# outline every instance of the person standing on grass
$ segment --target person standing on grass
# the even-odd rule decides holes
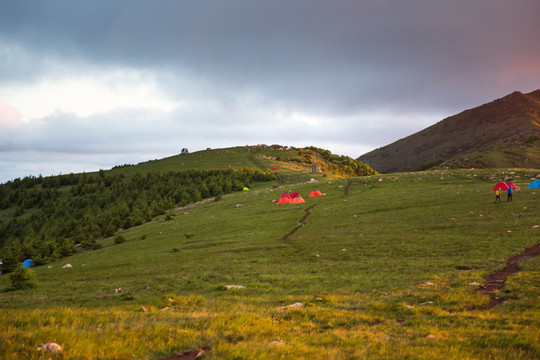
[[[497,203],[497,201],[502,202],[501,199],[501,189],[500,187],[498,188],[497,189],[495,193],[496,197],[495,199],[495,203]]]
[[[507,202],[511,202],[513,198],[513,190],[512,186],[510,186],[507,191]]]

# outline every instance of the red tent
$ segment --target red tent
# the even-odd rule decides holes
[[[272,170],[278,170],[278,167],[275,167],[275,166],[270,169]]]
[[[511,188],[515,190],[516,188],[516,186],[512,183],[507,183],[508,188]]]
[[[300,196],[298,192],[292,192],[290,195],[291,198],[294,198]]]
[[[316,197],[323,196],[321,192],[318,190],[314,190],[310,193],[309,197],[311,198],[312,197]]]
[[[500,189],[501,191],[505,191],[508,190],[508,186],[507,184],[503,182],[500,182],[498,183],[494,186],[493,191],[497,191],[495,190]]]

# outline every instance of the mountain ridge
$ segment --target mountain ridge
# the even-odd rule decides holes
[[[357,159],[368,164],[376,170],[385,173],[419,169],[423,166],[430,167],[445,163],[454,167],[461,167],[470,166],[472,162],[452,162],[451,160],[471,152],[503,144],[519,142],[523,143],[532,136],[540,133],[540,89],[526,94],[516,91],[504,97],[446,118],[427,128],[395,142],[362,155]],[[497,163],[483,164],[480,160],[475,167],[484,167],[488,165],[499,167]],[[514,166],[524,165],[524,159],[516,160]]]

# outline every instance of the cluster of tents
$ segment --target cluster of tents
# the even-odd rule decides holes
[[[511,187],[514,191],[517,187],[512,183],[499,182],[493,187],[493,191],[495,191],[498,189],[502,191],[507,191]],[[538,180],[534,180],[528,185],[527,189],[536,188],[540,189],[540,180],[536,179]]]
[[[277,204],[305,203],[305,201],[302,197],[298,192],[293,192],[291,193],[285,193],[281,194],[280,198]],[[318,190],[314,190],[310,193],[309,197],[319,197],[324,195]]]

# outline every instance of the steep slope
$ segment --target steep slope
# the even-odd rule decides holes
[[[497,145],[507,144],[522,143],[531,140],[531,136],[540,133],[540,89],[527,94],[516,92],[494,101],[445,119],[430,127],[398,141],[360,156],[358,160],[368,164],[378,171],[386,173],[411,170],[424,166],[430,167],[452,159],[472,151],[476,151]],[[503,164],[490,164],[494,167],[508,166],[507,162]],[[526,164],[513,164],[510,166],[522,166]],[[457,166],[461,162],[449,163]]]

